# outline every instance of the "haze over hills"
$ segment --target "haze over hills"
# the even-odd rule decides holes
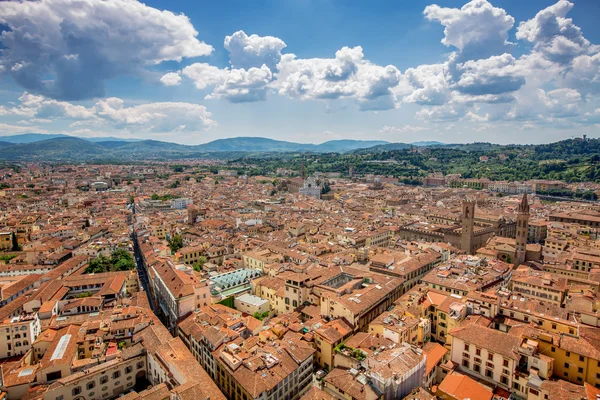
[[[204,157],[207,153],[240,152],[266,153],[271,152],[312,152],[319,153],[332,152],[341,153],[379,146],[389,145],[389,142],[378,140],[369,141],[353,140],[333,140],[318,144],[310,144],[289,142],[259,137],[241,137],[222,139],[199,145],[185,145],[153,140],[121,139],[112,137],[82,138],[59,134],[39,134],[33,133],[0,137],[2,144],[0,151],[0,159],[6,159],[17,160],[31,157],[39,159],[57,159],[62,160],[71,158],[80,159],[90,157],[94,159],[131,158],[159,158],[163,156],[176,157]],[[401,144],[406,147],[411,145]]]
[[[5,142],[17,144],[38,142],[40,141],[57,138],[72,138],[77,136],[73,136],[62,134],[51,134],[29,133],[14,135],[4,136],[0,136],[0,142]],[[89,138],[80,138],[92,142],[104,142],[109,141],[132,142],[137,142],[143,139],[127,138],[105,137],[93,137]]]
[[[391,143],[383,141],[337,140],[328,141],[320,144],[304,144],[259,137],[241,137],[222,139],[199,145],[187,145],[153,140],[121,139],[108,137],[91,140],[65,135],[26,134],[0,137],[0,160],[55,161],[96,161],[153,160],[187,158],[208,158],[233,159],[242,157],[266,155],[274,156],[287,153],[354,153],[366,156],[370,154],[394,151],[400,151],[415,147],[445,148],[466,151],[485,152],[509,147],[490,143],[449,144],[433,141],[425,141],[410,143]],[[532,145],[520,145],[516,147],[525,148]],[[20,143],[10,143],[16,140]]]
[[[248,152],[257,153],[284,152],[313,152],[317,153],[332,152],[341,153],[388,143],[381,141],[367,141],[341,140],[326,142],[318,145],[287,142],[263,138],[241,138],[223,139],[200,145],[183,145],[174,143],[149,140],[130,142],[118,140],[109,140],[92,142],[88,140],[64,135],[43,140],[18,143],[6,143],[0,147],[0,159],[11,160],[33,159],[60,160],[68,160],[135,159],[149,158],[154,159],[183,157],[187,158],[198,157],[206,157],[207,154],[218,153],[223,157],[228,153]]]
[[[29,133],[9,136],[0,136],[0,141],[18,144],[32,143],[57,138],[76,138],[96,143],[105,143],[105,147],[120,147],[128,143],[135,143],[146,142],[150,146],[159,146],[171,148],[175,146],[183,146],[190,149],[215,152],[226,151],[304,151],[327,152],[343,152],[380,145],[388,144],[390,142],[379,140],[366,141],[358,140],[333,140],[318,144],[308,144],[291,142],[259,137],[240,137],[221,139],[198,145],[182,145],[169,142],[139,139],[124,139],[113,137],[96,137],[90,138],[73,136],[62,134],[50,134]]]

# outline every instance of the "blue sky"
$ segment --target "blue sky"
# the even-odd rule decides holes
[[[600,32],[593,17],[600,15],[600,2],[595,0],[525,1],[377,1],[339,0],[202,1],[44,0],[37,2],[0,2],[0,136],[29,132],[146,138],[192,144],[228,137],[259,136],[302,142],[321,142],[333,139],[379,139],[397,142],[428,140],[452,142],[489,141],[499,143],[545,143],[584,134],[597,138],[600,119]]]

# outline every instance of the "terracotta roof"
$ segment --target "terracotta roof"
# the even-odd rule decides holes
[[[480,384],[476,381],[466,376],[453,371],[451,374],[447,375],[438,387],[438,391],[445,393],[453,398],[461,400],[465,399],[476,400],[491,400],[493,395],[492,391]]]

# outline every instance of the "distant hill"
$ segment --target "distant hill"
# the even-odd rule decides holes
[[[390,142],[382,141],[373,141],[351,140],[331,140],[315,146],[320,152],[345,152],[352,151],[358,149],[367,148],[375,146],[388,144]]]
[[[112,149],[116,148],[121,147],[130,143],[130,142],[116,140],[112,141],[108,140],[106,141],[95,142],[99,145],[108,149]]]
[[[194,146],[197,150],[214,152],[227,151],[275,152],[290,152],[299,151],[322,152],[345,152],[361,148],[365,148],[381,144],[389,143],[384,141],[339,140],[328,141],[320,144],[306,144],[283,141],[259,137],[238,137],[236,138],[219,139],[202,145]]]
[[[36,142],[13,144],[15,145],[4,147],[0,147],[0,159],[11,160],[46,161],[50,160],[59,161],[67,161],[92,159],[102,159],[108,155],[106,148],[99,145],[82,139],[71,137],[60,137]]]
[[[122,161],[148,159],[207,158],[227,158],[270,153],[345,153],[356,152],[365,154],[377,152],[404,150],[414,146],[448,147],[471,151],[496,148],[498,145],[483,143],[449,145],[438,142],[392,143],[383,141],[333,140],[318,144],[297,143],[258,137],[241,137],[222,139],[199,145],[185,145],[168,142],[152,140],[122,139],[111,137],[89,139],[65,135],[35,134],[26,134],[0,137],[4,145],[0,146],[0,160],[35,160],[62,161]]]
[[[106,137],[95,137],[87,138],[68,135],[62,134],[51,134],[29,133],[24,134],[12,135],[4,136],[0,136],[0,141],[7,142],[17,144],[30,143],[57,138],[76,138],[83,139],[87,141],[98,143],[99,142],[116,141],[129,143],[130,142],[137,142],[143,139],[126,138]]]
[[[445,143],[436,141],[420,141],[411,143],[413,146],[423,147],[432,146],[441,146],[445,145]]]
[[[31,133],[22,134],[5,136],[0,136],[0,139],[5,142],[13,143],[17,144],[37,142],[50,139],[58,138],[71,137],[67,135],[61,134],[47,134]]]
[[[6,141],[0,141],[0,147],[8,146],[12,146],[14,144]]]
[[[206,151],[212,151],[216,152],[225,151],[237,151],[240,149],[244,149],[244,151],[297,151],[302,145],[295,143],[280,141],[266,138],[254,137],[236,137],[238,138],[219,139],[205,144],[194,146],[195,150]]]
[[[107,141],[115,142],[115,141],[131,143],[143,141],[145,139],[129,138],[119,138],[110,136],[108,137],[92,137],[88,138],[78,137],[92,142],[98,143],[109,142]]]

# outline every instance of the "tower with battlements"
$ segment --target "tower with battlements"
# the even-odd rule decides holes
[[[468,254],[473,254],[473,235],[474,231],[475,209],[476,205],[475,201],[469,200],[464,200],[462,204],[462,215],[461,222],[462,226],[461,235],[461,249]]]
[[[526,249],[528,234],[529,206],[527,195],[528,194],[524,193],[521,201],[518,207],[517,212],[517,216],[516,239],[515,243],[517,260],[515,260],[515,265],[520,265],[526,261]]]

